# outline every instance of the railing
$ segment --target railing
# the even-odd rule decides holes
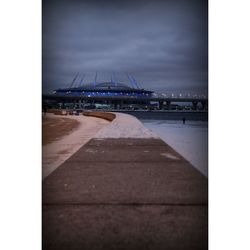
[[[52,96],[69,97],[116,97],[131,98],[135,97],[136,98],[157,98],[178,99],[207,99],[207,96],[203,94],[189,94],[183,93],[185,94],[179,93],[173,93],[155,92],[151,94],[147,93],[140,93],[112,92],[74,92],[68,91],[70,92],[54,92]]]

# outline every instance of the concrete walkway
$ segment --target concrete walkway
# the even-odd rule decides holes
[[[154,250],[163,249],[208,249],[207,196],[207,178],[202,175],[181,156],[159,138],[118,138],[104,138],[111,132],[103,133],[109,128],[114,129],[118,124],[112,122],[97,134],[101,137],[92,139],[47,177],[43,180],[43,249],[66,250],[85,249],[89,250],[102,249],[132,249],[139,250],[150,249]],[[144,130],[144,135],[149,134]]]

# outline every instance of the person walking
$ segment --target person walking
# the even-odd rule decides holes
[[[183,122],[183,126],[185,124],[186,118],[184,116],[182,120]]]

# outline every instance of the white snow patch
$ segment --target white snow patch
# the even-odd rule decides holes
[[[169,158],[175,160],[179,160],[179,158],[169,153],[161,153],[161,155],[167,157],[165,158]]]
[[[92,153],[96,153],[97,151],[98,150],[86,149],[85,152]]]
[[[155,133],[149,129],[144,126],[138,119],[130,115],[121,113],[113,113],[117,116],[116,117],[111,123],[101,129],[94,137],[99,139],[102,138],[155,138],[159,139],[159,136]]]

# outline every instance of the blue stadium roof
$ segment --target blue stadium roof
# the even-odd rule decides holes
[[[102,82],[104,83],[102,83],[94,84],[96,83],[86,84],[79,87],[65,88],[56,89],[55,92],[81,92],[85,91],[90,92],[88,91],[97,92],[126,92],[145,93],[153,93],[153,91],[149,91],[142,89],[137,88],[133,88],[121,83],[107,82]]]

